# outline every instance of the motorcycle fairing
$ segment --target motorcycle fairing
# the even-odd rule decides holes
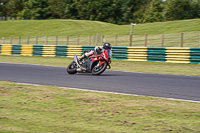
[[[92,72],[92,68],[95,66],[96,67],[100,67],[103,65],[101,64],[107,63],[107,64],[109,67],[108,69],[110,69],[110,60],[108,53],[105,49],[104,52],[100,54],[98,54],[96,53],[90,56],[85,58],[84,61],[84,63],[80,64],[77,55],[74,55],[74,60],[80,70],[79,72],[81,72],[81,70],[85,69],[85,71],[90,73]]]
[[[99,61],[99,67],[104,63],[108,63],[109,61],[109,56],[107,51],[105,49],[104,52],[99,55],[100,54],[95,54],[89,57],[92,61]]]

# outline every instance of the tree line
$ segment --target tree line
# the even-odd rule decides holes
[[[0,16],[12,17],[16,18],[25,19],[38,19],[36,20],[45,19],[65,19],[86,20],[90,20],[107,22],[117,24],[139,23],[156,22],[166,21],[173,20],[180,20],[187,19],[200,18],[200,0],[0,0]]]

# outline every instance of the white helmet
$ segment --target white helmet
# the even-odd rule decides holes
[[[103,48],[101,47],[103,46],[96,46],[95,48],[95,52],[97,52],[97,54],[100,54]]]

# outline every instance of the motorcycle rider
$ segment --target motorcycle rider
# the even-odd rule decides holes
[[[110,61],[111,57],[111,44],[109,43],[104,43],[103,46],[96,46],[94,50],[96,51],[91,50],[87,52],[83,53],[83,54],[79,59],[80,63],[85,57],[88,57],[94,54],[100,54],[104,52],[104,50],[106,50],[108,54],[109,58]]]

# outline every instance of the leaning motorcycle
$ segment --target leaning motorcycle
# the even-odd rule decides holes
[[[70,74],[76,74],[77,72],[80,73],[92,73],[92,75],[99,75],[103,73],[106,69],[110,69],[111,68],[110,64],[111,62],[111,58],[109,58],[109,55],[107,50],[103,50],[105,51],[100,54],[98,54],[96,53],[88,57],[84,57],[84,59],[82,60],[78,59],[77,55],[74,55],[74,61],[69,64],[67,68],[67,72]]]

